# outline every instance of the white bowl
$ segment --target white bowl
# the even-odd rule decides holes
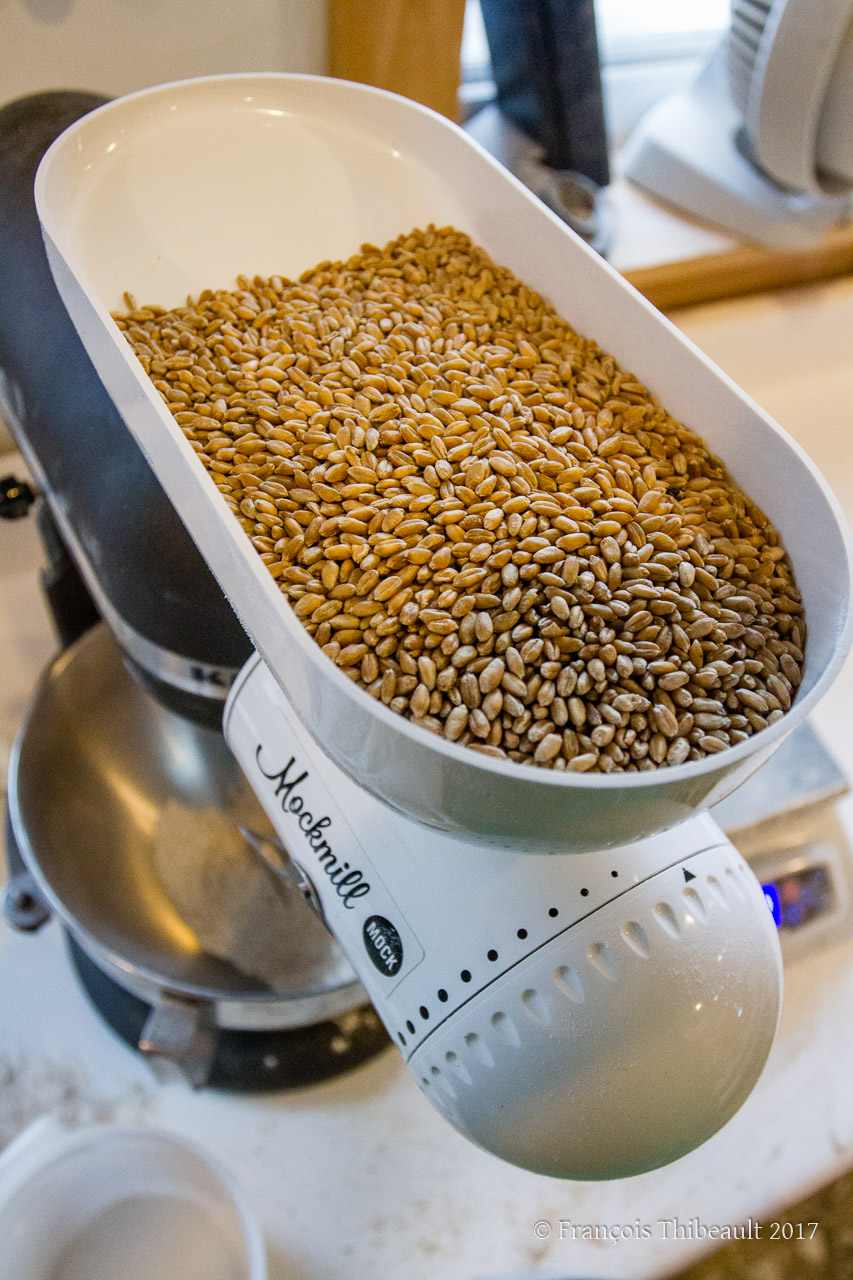
[[[754,772],[827,691],[851,645],[851,548],[838,503],[803,450],[588,246],[459,128],[418,104],[376,89],[320,77],[269,74],[213,77],[154,87],[110,103],[78,120],[47,150],[35,181],[36,202],[54,279],[95,368],[258,649],[304,724],[335,763],[373,794],[422,823],[477,842],[542,852],[612,847],[666,829],[719,801]],[[791,556],[810,631],[803,682],[791,712],[757,736],[710,757],[650,773],[579,774],[521,767],[428,734],[357,687],[326,657],[305,630],[204,470],[110,314],[126,288],[141,301],[177,306],[189,292],[230,283],[237,272],[296,275],[321,259],[350,256],[366,238],[376,243],[428,222],[453,223],[550,300],[571,324],[610,351],[724,459],[733,477],[772,520]]]
[[[53,1117],[44,1117],[29,1128],[0,1155],[0,1272],[5,1280],[162,1280],[267,1280],[266,1253],[260,1229],[244,1198],[228,1176],[201,1149],[170,1134],[152,1129],[99,1127],[67,1132]]]

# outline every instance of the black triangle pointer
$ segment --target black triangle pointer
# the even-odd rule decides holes
[[[685,868],[683,868],[684,879],[686,883],[691,881],[696,878],[695,874],[691,872]]]

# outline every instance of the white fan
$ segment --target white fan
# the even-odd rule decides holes
[[[624,173],[637,184],[683,208],[749,238],[780,246],[800,246],[814,242],[827,228],[851,218],[853,208],[853,0],[732,0],[731,29],[692,87],[659,103],[641,122],[630,139],[624,155]]]

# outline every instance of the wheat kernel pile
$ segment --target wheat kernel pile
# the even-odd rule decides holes
[[[339,262],[322,262],[296,280],[239,277],[234,290],[207,291],[172,311],[127,300],[128,314],[114,317],[202,462],[302,623],[331,661],[370,694],[432,733],[519,764],[575,771],[644,771],[717,753],[773,723],[789,708],[800,683],[806,634],[801,598],[778,534],[696,435],[670,416],[649,391],[592,340],[579,335],[538,295],[454,228],[427,227]]]

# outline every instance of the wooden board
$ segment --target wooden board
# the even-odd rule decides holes
[[[329,72],[336,77],[357,81],[396,92],[430,107],[455,120],[458,116],[458,95],[461,41],[465,7],[465,0],[329,0]]]
[[[853,273],[853,224],[830,231],[818,245],[805,249],[782,250],[743,244],[719,253],[711,253],[692,258],[623,270],[625,277],[656,306],[665,311],[713,300],[808,283]]]

